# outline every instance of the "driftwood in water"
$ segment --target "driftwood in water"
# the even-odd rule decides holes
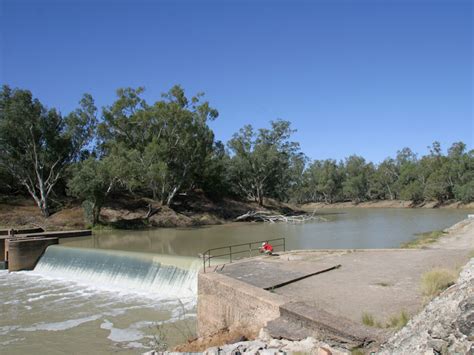
[[[310,221],[319,220],[323,219],[312,214],[291,215],[281,215],[271,214],[271,212],[263,211],[248,211],[248,212],[236,218],[235,221],[254,221],[274,223],[278,222],[293,223],[302,223]]]

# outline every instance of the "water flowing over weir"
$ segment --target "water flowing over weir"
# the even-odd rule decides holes
[[[102,289],[121,292],[131,292],[150,295],[157,297],[195,297],[197,290],[197,274],[202,262],[199,258],[118,251],[97,249],[75,248],[56,245],[48,247],[46,251],[32,272],[43,277],[72,281]]]

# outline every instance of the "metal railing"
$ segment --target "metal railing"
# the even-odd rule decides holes
[[[229,257],[229,262],[231,263],[235,260],[240,259],[246,257],[252,257],[252,253],[261,249],[261,244],[264,242],[281,242],[278,244],[272,244],[274,250],[279,247],[282,247],[283,251],[286,251],[286,243],[285,238],[275,238],[277,239],[264,240],[232,245],[221,247],[209,249],[202,253],[203,263],[203,269],[206,273],[206,267],[210,268],[212,259],[222,257]],[[219,250],[226,250],[226,252],[221,254],[213,255],[212,252]],[[241,257],[240,255],[242,254],[247,254]],[[239,255],[238,259],[235,255]],[[255,248],[256,244],[259,246]]]

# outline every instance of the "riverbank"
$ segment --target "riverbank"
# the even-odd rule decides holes
[[[408,320],[420,312],[430,296],[424,290],[423,281],[433,271],[442,270],[455,275],[473,254],[466,246],[474,247],[474,219],[467,219],[446,230],[446,234],[436,242],[422,249],[363,250],[303,251],[294,251],[272,258],[260,257],[225,266],[222,272],[199,274],[198,319],[198,329],[202,337],[176,349],[180,351],[203,351],[208,346],[214,346],[236,341],[238,329],[243,329],[257,338],[261,348],[289,349],[288,343],[278,343],[277,339],[284,338],[299,342],[309,337],[318,340],[305,342],[322,348],[325,344],[344,353],[356,347],[363,351],[376,350],[396,333],[398,327],[403,327]],[[331,266],[341,265],[337,268],[293,283],[289,286],[270,288],[271,292],[262,290],[261,279],[275,284],[318,270],[328,270]],[[271,337],[262,345],[262,337],[258,336],[261,326]],[[234,348],[251,348],[251,344],[237,343]],[[232,332],[232,339],[225,337],[224,328]],[[314,347],[302,351],[316,351]],[[217,339],[221,339],[222,343],[216,344]]]
[[[101,224],[96,228],[125,229],[170,228],[177,227],[182,228],[209,225],[216,225],[231,222],[237,217],[249,211],[262,211],[277,214],[288,214],[297,213],[298,208],[292,205],[269,199],[265,200],[264,206],[260,206],[256,203],[251,201],[243,201],[226,198],[216,201],[209,199],[202,192],[178,196],[171,207],[162,205],[150,199],[138,198],[127,196],[118,196],[107,201],[101,211],[100,218]],[[0,201],[0,227],[41,227],[46,230],[81,229],[89,227],[86,222],[83,209],[79,203],[74,201],[63,202],[62,206],[48,218],[43,217],[37,207],[32,200],[25,198],[13,198],[6,200]]]
[[[436,208],[457,209],[474,209],[474,203],[464,204],[457,202],[452,202],[441,205],[432,202],[415,205],[409,201],[375,201],[356,204],[349,202],[343,202],[331,204],[315,203],[296,205],[280,202],[270,199],[265,199],[263,207],[254,202],[226,198],[216,201],[209,199],[202,193],[177,196],[175,203],[170,207],[161,205],[154,200],[124,196],[115,197],[106,202],[101,211],[100,219],[101,223],[95,228],[102,229],[133,229],[191,227],[222,224],[232,222],[238,217],[250,211],[262,211],[274,214],[317,213],[321,210],[332,209],[367,208],[417,208],[432,209]],[[83,229],[90,227],[86,222],[83,209],[77,201],[63,201],[60,208],[47,218],[43,217],[37,207],[31,199],[25,198],[13,197],[0,199],[0,227],[8,228],[41,227],[47,230]]]
[[[300,208],[306,211],[312,211],[320,209],[336,209],[359,208],[426,208],[430,209],[435,208],[462,209],[474,209],[474,202],[464,203],[457,201],[447,201],[443,203],[432,201],[417,203],[413,203],[412,201],[396,200],[381,200],[379,201],[369,201],[357,203],[349,202],[323,203],[325,202],[310,203],[299,205]]]

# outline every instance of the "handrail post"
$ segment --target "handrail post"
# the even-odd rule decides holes
[[[204,272],[206,272],[206,268],[211,268],[211,259],[214,257],[223,257],[228,254],[218,254],[214,256],[210,255],[212,251],[227,249],[229,250],[229,262],[231,263],[233,262],[232,247],[242,247],[248,244],[249,257],[252,257],[252,245],[260,243],[261,242],[251,242],[245,243],[232,245],[206,250],[203,254],[203,264]],[[273,242],[275,247],[283,247],[283,251],[286,251],[286,238],[276,238],[274,239],[270,239],[266,242]],[[241,250],[236,252],[236,254],[243,253],[247,252],[245,250]],[[283,240],[283,244],[277,244],[277,241],[280,241]],[[207,267],[206,265],[207,262]]]
[[[206,271],[206,257],[205,259],[206,251],[203,255],[203,270],[205,274]]]

